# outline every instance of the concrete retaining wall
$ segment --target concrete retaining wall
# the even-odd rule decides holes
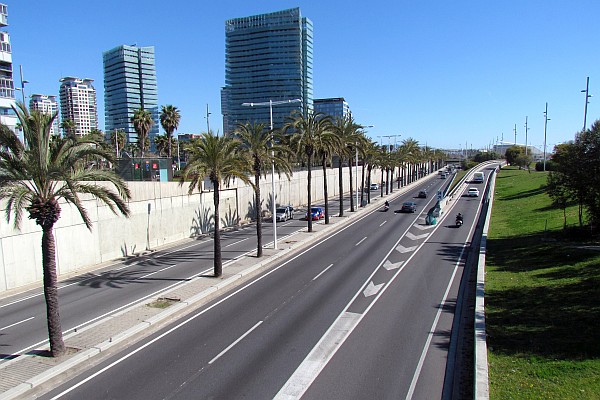
[[[129,218],[113,214],[108,207],[92,198],[83,199],[83,204],[93,224],[92,231],[88,230],[76,209],[66,204],[62,204],[61,216],[55,227],[57,266],[59,276],[64,276],[86,268],[184,239],[210,232],[214,225],[213,191],[205,190],[188,195],[188,185],[181,186],[176,182],[128,182],[133,197],[129,203],[131,214]],[[41,230],[34,221],[28,220],[28,212],[24,212],[20,230],[14,230],[12,216],[9,224],[5,218],[5,204],[2,204],[0,226],[0,292],[42,281]],[[251,187],[238,180],[222,188],[220,199],[220,218],[223,227],[249,222],[254,214],[254,193]],[[284,176],[275,176],[276,204],[299,206],[307,204],[307,171],[295,172],[290,181]],[[312,199],[315,204],[323,200],[323,170],[319,168],[312,171]],[[271,175],[261,178],[261,210],[270,210],[272,202],[271,189]],[[331,199],[339,195],[338,168],[327,169],[328,193]],[[349,172],[347,166],[343,170],[344,192],[349,190]],[[372,182],[379,182],[382,174],[373,172]],[[359,166],[359,180],[362,172]]]

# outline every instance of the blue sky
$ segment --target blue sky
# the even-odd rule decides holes
[[[421,144],[441,148],[484,148],[501,139],[514,143],[516,126],[518,143],[525,143],[525,121],[528,116],[528,143],[540,148],[544,141],[544,107],[548,101],[547,143],[549,152],[555,144],[570,140],[583,128],[586,77],[590,76],[590,102],[587,115],[588,127],[600,116],[600,42],[595,23],[600,11],[600,1],[594,0],[418,1],[354,1],[223,0],[217,1],[179,0],[164,1],[150,0],[53,0],[3,0],[8,6],[8,18],[15,68],[15,84],[19,86],[18,64],[23,66],[27,94],[58,94],[59,80],[63,75],[94,79],[98,95],[100,129],[104,130],[102,52],[122,44],[155,46],[159,100],[160,105],[173,104],[182,111],[179,133],[197,133],[206,130],[206,105],[210,105],[210,129],[221,131],[220,89],[224,84],[224,22],[228,19],[298,7],[314,23],[314,98],[345,97],[358,123],[374,126],[367,132],[375,141],[386,135],[402,135],[390,141],[413,138]]]

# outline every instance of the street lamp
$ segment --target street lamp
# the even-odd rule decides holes
[[[19,90],[18,88],[16,89],[21,91],[22,95],[22,99],[24,106],[25,104],[25,84],[30,82],[28,81],[23,79],[23,74],[22,65],[20,65],[20,70],[21,88]]]
[[[587,105],[589,104],[589,100],[588,99],[593,96],[589,94],[588,95],[589,87],[589,77],[587,77],[586,82],[586,89],[580,91],[585,93],[585,99],[584,118],[583,130],[585,133],[586,128],[587,110]]]
[[[272,110],[274,105],[278,105],[294,103],[301,102],[301,99],[291,99],[289,100],[276,101],[270,100],[267,102],[248,102],[242,103],[242,106],[247,106],[251,107],[260,106],[264,106],[269,105],[270,113],[270,123],[271,135],[273,135],[273,112]],[[275,186],[275,179],[274,181],[275,171],[274,152],[273,149],[271,153],[272,157],[272,181],[271,179],[272,187],[272,217],[274,240],[274,249],[277,249],[277,238],[276,215]],[[273,148],[273,144],[273,136],[271,136],[271,144]],[[261,205],[256,205],[257,208]]]
[[[544,154],[543,171],[546,171],[546,141],[547,125],[547,121],[551,119],[548,118],[548,111],[547,113],[548,108],[548,104],[546,101],[544,116],[545,120],[544,131]]]

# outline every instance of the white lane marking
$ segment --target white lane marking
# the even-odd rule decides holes
[[[355,246],[356,246],[360,245],[363,241],[367,239],[367,237],[364,237],[364,238],[360,240],[360,241],[355,244]]]
[[[395,263],[390,262],[392,261],[386,260],[383,266],[387,271],[399,268],[403,265],[404,261],[402,261]]]
[[[35,318],[36,317],[30,317],[28,318],[23,320],[4,327],[0,328],[0,331],[4,330],[9,328],[20,324],[26,322]]]
[[[406,253],[414,251],[418,246],[413,246],[405,247],[401,245],[398,245],[396,248],[397,251],[401,253]]]
[[[371,280],[368,285],[364,291],[363,290],[363,294],[365,297],[369,297],[374,295],[378,293],[381,288],[383,287],[384,283],[383,283],[376,285]]]
[[[427,230],[432,228],[436,225],[427,225],[415,224],[412,226],[420,230]]]
[[[329,269],[334,265],[332,264],[331,264],[326,268],[313,278],[313,281],[317,279]]]
[[[383,221],[380,225],[380,227],[387,223],[387,220]]]
[[[248,335],[264,322],[262,320],[256,323],[256,324],[240,337],[226,348],[220,353],[207,363],[209,364],[209,365],[213,363],[226,353],[237,344],[241,341]]]
[[[224,247],[224,248],[232,246],[242,242],[249,239],[250,238],[246,238],[241,240],[240,240],[236,242],[231,243],[225,246]]]
[[[148,274],[142,276],[138,278],[135,279],[143,279],[158,273],[172,268],[176,266],[177,266],[177,264],[167,267],[163,268]]]
[[[407,238],[411,240],[419,240],[427,237],[428,235],[429,237],[429,233],[427,233],[419,235],[415,235],[410,232],[407,232],[406,235]]]

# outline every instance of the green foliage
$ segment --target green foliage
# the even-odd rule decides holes
[[[557,165],[554,161],[550,160],[546,160],[545,167],[545,171],[555,171],[559,170]],[[544,171],[544,161],[540,161],[536,163],[535,168],[536,171]]]
[[[562,211],[553,207],[544,185],[547,173],[531,173],[503,167],[496,181],[495,195],[486,256],[486,314],[491,399],[519,398],[528,399],[595,399],[600,397],[600,348],[596,326],[600,313],[600,253],[574,242],[571,231],[563,232]],[[577,206],[566,206],[566,212],[570,219],[576,218]]]
[[[134,112],[134,114],[131,119],[135,130],[138,135],[138,146],[143,158],[145,152],[149,146],[149,140],[148,135],[154,123],[151,112],[142,108],[140,108]]]
[[[487,161],[493,160],[497,160],[502,158],[500,154],[496,152],[491,151],[489,152],[479,152],[473,157],[473,161],[477,163],[481,163]]]

